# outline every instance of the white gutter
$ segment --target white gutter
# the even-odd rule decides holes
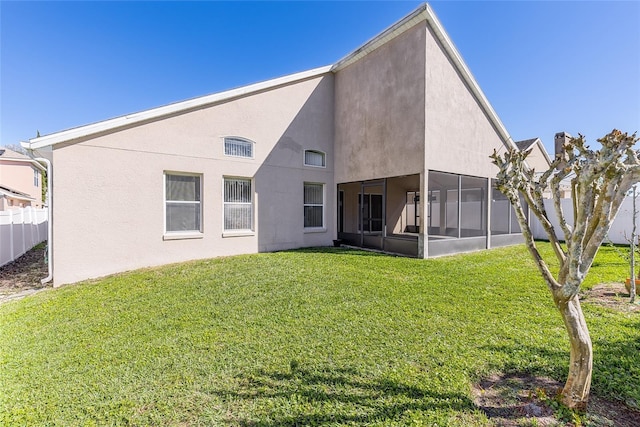
[[[47,254],[48,276],[41,280],[41,285],[50,282],[53,278],[52,247],[53,243],[52,236],[53,232],[52,213],[52,188],[51,184],[52,178],[52,166],[51,161],[45,158],[39,157],[33,160],[46,164],[47,172],[47,188],[48,206],[47,208],[48,220]]]
[[[52,206],[53,202],[52,193],[52,165],[50,160],[40,157],[34,158],[32,150],[27,142],[21,142],[22,146],[28,149],[28,152],[31,158],[40,165],[42,163],[46,164],[47,176],[47,187],[48,205],[47,210],[48,218],[48,222],[47,250],[47,256],[48,276],[41,280],[41,285],[50,282],[53,278],[52,248],[53,242],[52,237],[53,233],[52,214]]]

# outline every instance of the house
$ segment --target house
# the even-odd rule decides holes
[[[430,7],[425,4],[335,64],[31,139],[22,144],[36,155],[52,161],[53,284],[58,285],[132,269],[202,258],[329,245],[336,239],[348,244],[423,258],[465,251],[477,250],[521,242],[522,238],[508,203],[491,185],[496,172],[488,156],[496,149],[517,148]]]
[[[42,193],[42,174],[46,169],[38,162],[25,155],[4,147],[0,147],[0,211],[21,208],[31,206],[39,209],[43,206]]]

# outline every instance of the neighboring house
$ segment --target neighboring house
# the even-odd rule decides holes
[[[43,204],[42,195],[42,173],[47,170],[37,162],[25,155],[4,147],[0,147],[0,211],[31,206],[37,208],[41,208]]]
[[[36,138],[22,144],[52,161],[53,254],[55,286],[131,269],[202,258],[328,245],[338,238],[349,244],[423,258],[517,243],[522,239],[509,205],[491,185],[497,170],[488,157],[494,151],[516,147],[429,6],[425,4],[336,64]]]

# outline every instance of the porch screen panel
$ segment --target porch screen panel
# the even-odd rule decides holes
[[[458,209],[459,197],[458,191],[459,179],[458,175],[433,171],[430,171],[428,180],[429,184],[429,190],[428,199],[429,203],[428,210],[429,216],[428,220],[429,228],[429,235],[434,236],[458,237],[459,223]]]
[[[492,190],[491,213],[491,234],[493,235],[510,234],[510,218],[512,209],[510,203],[504,194],[503,194],[495,187],[495,180],[492,179]]]
[[[201,203],[200,176],[192,175],[187,175],[165,174],[166,232],[191,231],[201,231]]]
[[[460,221],[461,233],[461,237],[485,236],[487,223],[486,216],[486,204],[487,180],[482,178],[478,178],[466,176],[461,176],[461,198],[460,205],[461,217]]]
[[[226,178],[224,181],[224,230],[252,230],[252,197],[251,180],[242,178]]]
[[[323,227],[323,199],[324,195],[323,184],[316,184],[304,183],[304,227],[308,228],[317,227]]]

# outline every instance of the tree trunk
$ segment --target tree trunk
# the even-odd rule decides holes
[[[568,378],[562,392],[562,403],[570,408],[582,411],[586,411],[587,403],[589,396],[591,382],[593,354],[592,345],[585,319],[577,295],[570,299],[562,298],[556,298],[556,304],[560,312],[566,327],[570,340],[570,362]],[[560,297],[560,290],[554,296]]]

